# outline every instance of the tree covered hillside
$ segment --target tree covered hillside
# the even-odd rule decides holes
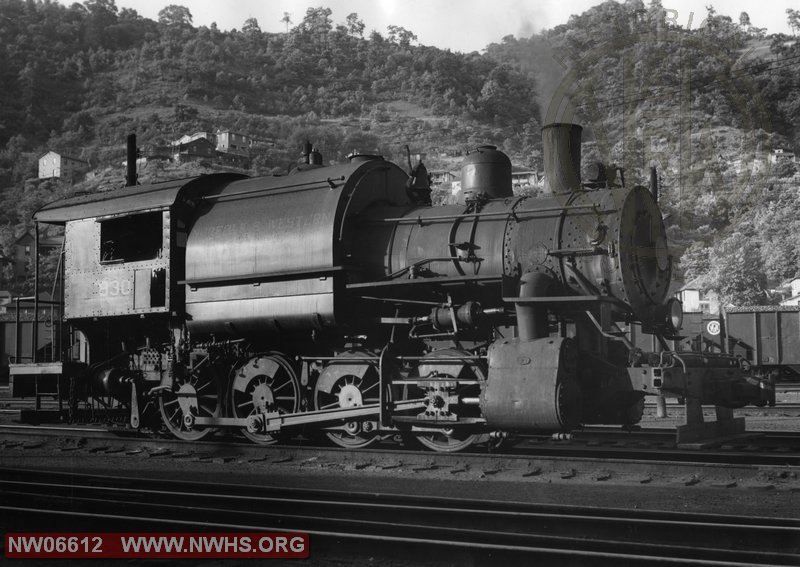
[[[537,80],[545,122],[572,119],[584,125],[584,161],[597,157],[625,166],[627,179],[646,180],[650,165],[658,168],[671,245],[680,255],[680,276],[732,303],[770,303],[779,299],[767,291],[787,279],[800,274],[800,200],[798,166],[793,160],[775,160],[775,150],[794,151],[800,142],[800,46],[794,38],[778,35],[767,37],[743,12],[736,21],[709,8],[691,27],[655,0],[646,5],[640,2],[607,2],[569,19],[568,23],[527,39],[506,38],[488,48],[487,53],[498,60],[517,62],[518,68]],[[788,19],[800,30],[800,12],[787,10]]]
[[[485,56],[456,54],[429,47],[411,45],[417,40],[412,32],[392,26],[385,36],[375,32],[364,39],[364,23],[353,13],[344,24],[333,25],[330,8],[309,8],[303,20],[287,34],[262,33],[256,20],[248,19],[241,29],[223,33],[214,26],[193,28],[191,12],[182,6],[170,6],[162,11],[158,23],[143,18],[131,9],[118,10],[113,0],[90,0],[67,8],[54,2],[1,0],[0,43],[5,51],[0,66],[3,81],[0,144],[8,147],[3,162],[5,181],[21,179],[12,172],[17,152],[56,142],[80,146],[83,158],[102,160],[112,157],[102,149],[119,143],[119,133],[135,127],[147,142],[171,139],[173,132],[203,126],[224,112],[239,122],[236,127],[264,137],[285,137],[287,132],[263,117],[303,117],[309,125],[318,119],[385,120],[391,117],[386,104],[399,99],[417,104],[428,114],[464,117],[502,126],[522,126],[536,115],[532,81]]]
[[[624,166],[628,183],[644,182],[650,166],[658,167],[671,243],[678,253],[682,275],[736,303],[774,301],[765,290],[798,273],[800,241],[797,165],[790,160],[774,161],[774,149],[793,151],[800,142],[800,46],[792,37],[768,36],[744,13],[734,20],[713,10],[683,23],[657,0],[608,1],[572,18],[565,24],[526,38],[504,37],[481,52],[465,54],[419,45],[413,31],[397,26],[375,32],[355,13],[336,23],[327,7],[310,7],[296,26],[287,18],[287,33],[264,33],[252,17],[238,31],[194,26],[188,8],[168,5],[154,22],[108,0],[90,0],[67,7],[48,0],[0,0],[0,193],[0,249],[7,255],[15,239],[29,227],[31,213],[44,202],[79,191],[92,191],[121,186],[125,134],[136,131],[141,147],[162,145],[191,132],[228,129],[274,143],[253,158],[250,174],[284,172],[306,138],[312,140],[327,160],[340,161],[353,149],[376,151],[400,161],[405,143],[415,152],[427,152],[429,168],[455,169],[464,150],[486,142],[498,145],[519,165],[541,170],[540,125],[553,121],[575,121],[584,125],[584,163],[598,159]],[[93,176],[74,185],[36,179],[36,159],[52,148],[89,161]],[[141,174],[145,181],[206,171],[205,165],[149,166]],[[800,28],[800,13],[788,9],[786,16]]]

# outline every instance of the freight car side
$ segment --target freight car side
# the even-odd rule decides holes
[[[776,379],[799,378],[800,374],[800,307],[796,306],[743,306],[725,308],[725,327],[729,354],[741,357],[766,375],[773,374]]]

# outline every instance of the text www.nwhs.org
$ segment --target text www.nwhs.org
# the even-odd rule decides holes
[[[11,533],[5,535],[5,557],[12,558],[210,558],[306,558],[309,554],[309,534],[299,533],[276,533],[256,532],[252,533],[102,533]]]

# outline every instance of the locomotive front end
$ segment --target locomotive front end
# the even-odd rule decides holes
[[[546,192],[540,198],[526,200],[515,211],[521,219],[513,225],[514,240],[510,253],[520,276],[531,272],[555,285],[544,286],[541,282],[536,287],[548,294],[611,298],[619,301],[610,303],[619,320],[639,320],[647,329],[667,331],[668,296],[673,264],[666,245],[666,233],[660,210],[648,189],[640,186],[624,188],[621,170],[600,164],[589,167],[591,177],[585,184],[580,177],[580,145],[581,127],[573,124],[551,124],[543,128]]]
[[[505,275],[519,282],[514,297],[504,289],[505,300],[515,306],[517,336],[493,342],[488,352],[490,379],[481,395],[481,410],[492,426],[515,430],[562,429],[590,423],[636,424],[642,416],[642,393],[635,390],[625,370],[630,353],[622,338],[624,325],[635,321],[650,332],[673,335],[680,323],[669,318],[676,302],[668,297],[673,264],[666,245],[666,233],[661,212],[650,191],[643,187],[625,188],[621,170],[600,164],[591,164],[586,181],[581,180],[581,127],[573,124],[552,124],[542,128],[546,185],[543,194],[520,202],[515,208],[506,228]]]
[[[536,196],[513,195],[510,160],[495,148],[483,145],[466,156],[462,168],[462,187],[458,204],[442,206],[374,207],[364,211],[356,224],[351,256],[362,269],[348,289],[383,302],[405,317],[386,315],[384,321],[410,321],[412,338],[426,341],[430,350],[436,350],[438,341],[472,344],[475,354],[487,362],[488,379],[468,395],[457,396],[456,381],[439,379],[436,367],[427,368],[435,375],[417,384],[428,392],[428,408],[442,406],[440,391],[450,392],[450,400],[477,401],[488,426],[512,430],[557,430],[583,423],[636,423],[641,417],[642,392],[636,392],[626,371],[630,351],[619,339],[624,326],[635,321],[651,332],[673,335],[678,326],[668,317],[674,306],[668,295],[673,264],[666,245],[666,232],[659,207],[647,187],[624,187],[621,170],[596,163],[590,168],[587,182],[580,180],[580,125],[552,124],[543,129],[546,187]],[[443,411],[430,411],[418,419],[436,426],[441,414],[451,421],[459,412],[448,404]],[[465,406],[459,414],[474,417]]]
[[[518,334],[516,338],[494,341],[488,352],[490,378],[481,396],[481,409],[491,426],[513,430],[554,429],[594,423],[631,425],[641,420],[644,395],[671,395],[687,399],[687,425],[678,429],[678,439],[692,439],[717,432],[736,433],[744,431],[744,420],[734,420],[730,409],[750,403],[763,404],[770,395],[764,383],[751,377],[739,361],[729,355],[699,356],[670,352],[666,340],[678,336],[682,320],[682,303],[670,295],[672,259],[667,247],[665,226],[653,191],[641,186],[625,188],[621,170],[596,163],[587,168],[587,180],[580,177],[580,126],[554,123],[543,129],[547,191],[543,196],[523,202],[514,211],[509,262],[519,274],[519,296],[505,299],[515,304]],[[626,329],[634,323],[661,345],[658,353],[644,353],[634,347],[627,338]],[[699,407],[701,403],[718,405],[718,422],[704,425]]]

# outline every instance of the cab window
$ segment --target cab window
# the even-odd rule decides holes
[[[101,245],[100,249],[101,263],[130,262],[152,260],[161,257],[162,249],[162,212],[153,212],[110,219],[101,221]]]

